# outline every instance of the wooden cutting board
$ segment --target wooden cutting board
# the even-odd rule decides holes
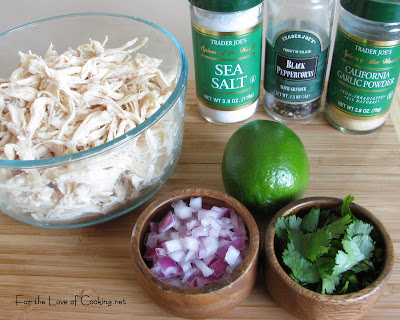
[[[137,217],[149,202],[128,214],[106,223],[86,228],[67,230],[43,229],[26,225],[0,213],[0,319],[97,319],[172,319],[176,317],[165,313],[142,292],[133,273],[130,251],[130,236]],[[365,319],[400,319],[400,313],[400,94],[399,85],[391,110],[391,115],[383,128],[373,134],[358,136],[345,134],[331,127],[321,113],[310,123],[289,125],[302,139],[309,156],[311,171],[309,186],[305,196],[332,196],[342,198],[351,192],[355,197],[355,202],[372,211],[384,224],[391,235],[395,249],[395,263],[388,289]],[[190,187],[203,187],[224,191],[220,170],[220,165],[225,144],[234,131],[243,124],[224,126],[207,123],[197,111],[195,97],[194,82],[189,80],[188,87],[183,150],[179,163],[168,181],[152,199],[176,189]],[[261,274],[258,283],[248,298],[238,307],[218,318],[225,319],[294,319],[273,302],[264,287]],[[269,119],[261,106],[252,119]]]

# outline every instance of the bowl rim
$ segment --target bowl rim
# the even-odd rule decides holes
[[[342,204],[344,200],[334,197],[317,196],[300,199],[289,204],[280,209],[272,218],[268,224],[265,234],[264,245],[264,257],[268,262],[279,278],[292,290],[303,296],[307,295],[313,300],[320,301],[345,302],[355,302],[363,299],[367,296],[371,295],[378,291],[382,284],[387,281],[392,270],[394,262],[394,250],[393,243],[388,232],[380,220],[365,208],[353,202],[349,205],[351,209],[355,209],[363,215],[365,215],[367,220],[374,226],[381,235],[385,248],[385,259],[383,265],[382,271],[374,281],[366,287],[358,291],[350,293],[338,295],[332,295],[319,293],[306,288],[297,283],[288,275],[279,262],[276,256],[274,243],[275,235],[275,231],[274,227],[277,219],[287,213],[286,215],[292,215],[289,211],[298,210],[315,207],[316,205],[330,202],[332,206],[337,206]]]
[[[101,154],[118,147],[131,140],[145,131],[161,119],[175,104],[185,91],[187,85],[188,69],[188,63],[186,55],[182,47],[173,35],[163,28],[152,22],[137,17],[122,14],[101,12],[85,12],[81,13],[73,13],[54,16],[30,22],[0,33],[0,38],[11,34],[18,31],[44,23],[56,20],[72,18],[87,17],[107,17],[132,20],[145,24],[159,31],[168,37],[176,47],[180,56],[181,66],[180,74],[177,80],[176,86],[170,96],[160,108],[156,112],[143,122],[134,128],[120,136],[112,140],[98,146],[73,154],[50,158],[33,160],[12,160],[0,159],[0,168],[11,169],[38,169],[69,164],[78,161],[86,159]]]
[[[156,284],[159,288],[165,291],[183,295],[199,295],[218,292],[241,278],[253,265],[253,263],[257,263],[260,249],[260,237],[258,227],[250,211],[241,203],[236,199],[223,192],[204,188],[187,188],[174,191],[157,199],[143,211],[137,220],[132,231],[131,242],[131,254],[133,261],[136,266],[136,272],[140,272],[145,279],[150,283]],[[140,235],[142,228],[151,217],[154,211],[164,206],[170,206],[173,201],[180,200],[186,200],[197,196],[201,196],[211,198],[216,198],[217,200],[226,202],[228,206],[234,208],[236,213],[242,217],[245,223],[248,234],[249,249],[241,264],[229,275],[213,284],[200,287],[180,287],[172,285],[155,276],[148,267],[143,258],[140,250],[141,248]],[[240,212],[236,212],[238,208]]]

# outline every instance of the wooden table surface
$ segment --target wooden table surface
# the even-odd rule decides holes
[[[130,254],[130,237],[136,219],[148,202],[130,213],[103,224],[79,229],[62,230],[44,229],[26,225],[0,213],[0,319],[97,319],[171,319],[176,318],[164,312],[145,295],[140,288],[133,272]],[[289,125],[303,141],[310,160],[310,182],[305,196],[332,196],[342,198],[351,192],[355,197],[355,202],[372,211],[384,223],[392,238],[395,249],[395,262],[388,289],[365,319],[400,319],[400,97],[400,85],[391,108],[391,115],[383,128],[373,134],[357,136],[343,133],[328,125],[322,112],[310,123]],[[241,124],[226,126],[214,125],[203,120],[196,107],[194,83],[189,80],[186,107],[184,141],[181,158],[172,176],[150,202],[158,196],[179,188],[192,187],[203,187],[224,191],[220,170],[220,165],[224,148],[228,139]],[[238,307],[223,315],[218,319],[293,319],[272,300],[264,287],[261,274],[258,283],[248,298]],[[252,119],[269,119],[261,106]],[[116,301],[121,303],[94,305],[97,300],[101,302]],[[75,295],[84,297],[84,305],[79,301],[75,304]]]

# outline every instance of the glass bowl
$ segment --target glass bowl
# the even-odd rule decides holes
[[[107,38],[106,48],[119,48],[132,39],[138,38],[138,44],[147,36],[148,42],[136,52],[163,61],[159,67],[163,74],[170,75],[172,70],[176,71],[171,77],[175,87],[168,98],[152,115],[132,129],[109,141],[76,153],[54,157],[47,157],[34,160],[8,160],[4,155],[4,124],[2,116],[5,112],[3,93],[0,94],[0,210],[15,219],[36,226],[52,228],[75,228],[101,223],[120,216],[139,206],[153,196],[167,180],[172,173],[179,159],[182,147],[188,67],[186,56],[181,46],[171,34],[153,23],[134,17],[116,14],[100,13],[85,13],[52,17],[21,26],[0,34],[0,77],[7,79],[20,62],[19,52],[27,53],[31,51],[39,56],[44,57],[51,43],[59,54],[95,40],[101,43]]]

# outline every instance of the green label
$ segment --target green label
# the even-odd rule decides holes
[[[294,30],[280,32],[275,38],[273,43],[266,42],[265,59],[264,86],[265,90],[278,99],[290,102],[300,102],[311,101],[317,98],[322,94],[324,81],[327,55],[328,49],[322,50],[320,38],[316,35],[306,31]]]
[[[359,38],[344,30],[339,26],[336,38],[329,81],[327,96],[327,101],[339,113],[350,118],[362,118],[381,117],[388,111],[396,88],[400,67],[399,59],[400,55],[400,41],[372,41]]]
[[[195,68],[196,89],[198,98],[203,104],[211,108],[219,110],[227,110],[231,111],[235,109],[245,108],[253,103],[258,99],[260,91],[261,54],[262,38],[262,21],[251,29],[238,32],[219,32],[208,30],[192,24],[193,45]]]

